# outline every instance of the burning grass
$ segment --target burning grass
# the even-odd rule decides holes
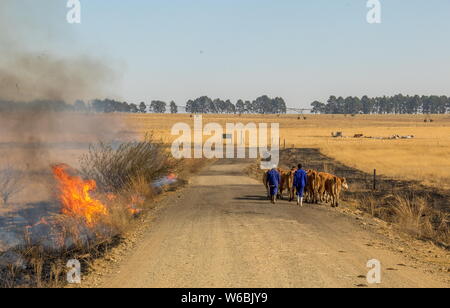
[[[91,226],[95,224],[99,217],[108,215],[108,211],[105,205],[101,201],[94,199],[90,196],[90,192],[96,189],[97,185],[94,180],[84,180],[80,177],[69,175],[69,166],[65,165],[58,165],[53,167],[53,172],[58,182],[60,192],[59,197],[62,207],[61,211],[64,215],[84,218],[87,224]]]
[[[172,183],[178,179],[174,173],[180,163],[169,159],[169,155],[161,144],[153,141],[151,136],[147,135],[144,141],[124,143],[118,145],[102,143],[91,147],[89,153],[81,157],[81,173],[65,164],[54,165],[52,169],[56,184],[57,199],[61,206],[59,214],[51,215],[31,226],[27,227],[24,233],[24,245],[14,251],[20,264],[1,268],[0,285],[6,287],[27,286],[31,287],[54,286],[64,279],[65,269],[61,260],[67,260],[72,258],[89,260],[100,255],[102,251],[113,245],[132,227],[136,217],[152,207],[152,199],[164,186]]]

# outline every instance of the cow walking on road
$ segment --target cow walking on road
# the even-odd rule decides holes
[[[308,170],[307,173],[307,184],[305,190],[305,198],[307,202],[316,204],[319,203],[319,191],[321,183],[320,180],[319,174],[317,171],[313,170]]]
[[[294,176],[293,185],[295,188],[297,195],[297,205],[303,206],[303,200],[305,187],[307,186],[308,180],[307,174],[305,170],[301,169],[303,168],[302,164],[298,164],[298,169],[295,173]]]
[[[346,178],[341,178],[329,173],[321,172],[319,175],[321,179],[321,184],[319,193],[321,197],[322,201],[327,202],[325,203],[331,202],[331,207],[338,207],[340,199],[341,191],[344,190],[348,190],[349,188]]]

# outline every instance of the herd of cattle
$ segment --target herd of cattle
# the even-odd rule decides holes
[[[342,178],[329,173],[314,171],[316,170],[307,170],[307,184],[305,188],[305,201],[309,203],[323,203],[321,202],[331,203],[331,207],[339,207],[340,195],[342,190],[348,190],[348,184],[346,178]],[[289,196],[289,201],[293,201],[296,194],[296,189],[294,186],[294,175],[298,168],[293,168],[290,170],[285,170],[281,168],[276,168],[281,177],[281,181],[278,192],[278,199],[283,199],[283,194],[286,190]],[[270,196],[270,188],[267,178],[268,171],[263,174],[263,183],[267,190],[268,196]]]

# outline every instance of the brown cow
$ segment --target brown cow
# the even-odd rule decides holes
[[[330,176],[326,176],[325,185],[325,190],[327,194],[330,199],[332,208],[333,207],[337,207],[339,206],[340,196],[342,189],[346,190],[348,189],[348,185],[346,179],[332,175]]]
[[[326,181],[334,177],[332,174],[324,172],[319,172],[318,175],[318,201],[328,203],[329,201],[329,197],[328,193],[326,189]]]
[[[295,172],[298,170],[296,167],[292,167],[289,173],[288,182],[288,184],[289,200],[291,203],[295,198],[295,189],[294,184],[293,186]]]
[[[308,170],[307,172],[307,176],[308,180],[307,185],[305,189],[305,193],[306,201],[312,203],[318,203],[319,199],[320,178],[318,172],[314,170]]]
[[[289,170],[285,170],[281,168],[277,168],[278,172],[280,173],[281,181],[279,189],[278,197],[279,199],[283,199],[283,193],[286,189],[290,195],[290,189],[291,185],[290,182],[291,171]]]

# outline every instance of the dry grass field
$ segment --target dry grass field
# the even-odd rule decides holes
[[[218,123],[225,127],[225,123],[279,123],[282,147],[295,149],[282,151],[281,161],[288,167],[300,160],[315,168],[321,168],[322,164],[330,166],[337,174],[348,177],[352,185],[344,201],[359,210],[368,208],[374,213],[385,209],[385,192],[400,196],[403,189],[424,192],[432,192],[431,198],[437,197],[429,205],[425,203],[429,196],[418,199],[425,208],[442,208],[440,201],[447,203],[449,191],[439,194],[432,189],[406,181],[399,181],[401,185],[391,185],[390,178],[379,181],[379,191],[373,192],[359,181],[376,168],[380,174],[401,180],[413,179],[434,187],[450,188],[450,116],[432,116],[433,122],[424,122],[424,116],[359,116],[287,115],[275,116],[203,115],[203,124]],[[57,202],[60,192],[52,168],[55,164],[67,164],[80,170],[87,165],[79,158],[88,152],[90,144],[102,141],[115,145],[140,138],[152,131],[154,141],[161,140],[168,145],[178,136],[171,136],[171,129],[174,124],[182,122],[193,126],[194,118],[187,114],[169,115],[143,114],[75,114],[51,113],[34,115],[18,113],[1,117],[3,130],[0,134],[0,167],[8,169],[9,165],[20,177],[18,182],[22,189],[16,193],[6,202],[0,202],[0,253],[25,242],[28,234],[51,236],[46,218],[61,212],[61,204]],[[129,213],[136,208],[129,207],[139,187],[141,193],[148,191],[144,200],[151,200],[153,193],[148,187],[150,182],[136,182],[131,187],[128,195],[126,189],[117,193],[118,199],[108,199],[111,211],[107,221],[120,232],[124,232],[131,226],[134,216]],[[432,239],[439,243],[448,243],[448,229],[438,230],[434,217],[442,217],[440,225],[447,227],[448,215],[444,213],[440,216],[427,216],[428,229],[419,224],[411,224],[408,210],[415,208],[414,198],[412,204],[406,203],[406,214],[389,217],[389,221],[402,223],[419,238]],[[197,171],[204,160],[189,160],[178,165],[171,160],[161,161],[162,167],[172,165],[177,167],[174,171],[181,179],[185,178],[183,174]],[[140,156],[133,153],[126,161],[136,160],[140,170],[152,163],[140,159],[154,159],[155,155],[146,153]],[[381,138],[394,135],[415,135],[413,139],[390,140]],[[45,260],[45,255],[27,256],[27,260]],[[343,138],[333,138],[330,132],[343,131]],[[356,134],[377,137],[381,139],[352,138]],[[40,275],[36,274],[36,286],[40,285]],[[36,273],[42,273],[42,267],[34,269]],[[419,219],[413,222],[424,221],[420,211]],[[404,210],[395,203],[394,209]],[[120,177],[112,175],[107,178],[116,179]],[[148,207],[152,207],[153,203],[148,201]],[[55,242],[49,237],[50,245]],[[114,170],[124,170],[120,166]],[[53,261],[48,259],[47,266]],[[359,170],[351,170],[348,166]]]
[[[286,147],[317,148],[323,153],[349,166],[371,173],[376,168],[379,174],[398,179],[418,180],[427,185],[450,188],[450,115],[432,115],[433,122],[424,122],[426,117],[422,115],[359,115],[355,116],[333,115],[305,115],[306,119],[297,115],[266,116],[254,115],[203,115],[203,124],[214,122],[221,124],[241,122],[245,124],[250,122],[259,123],[279,123],[282,147],[286,139]],[[126,116],[126,120],[134,133],[154,132],[156,136],[169,143],[174,137],[170,135],[171,126],[178,122],[184,122],[192,125],[193,121],[189,114],[169,115],[132,115]],[[395,140],[360,138],[352,138],[356,134],[375,137],[388,137],[394,135],[414,135],[415,139],[403,139]],[[345,138],[331,138],[331,132],[342,131]]]

